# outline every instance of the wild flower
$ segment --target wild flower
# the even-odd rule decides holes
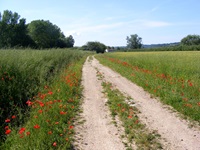
[[[14,115],[10,118],[15,119],[17,117]]]
[[[39,129],[40,127],[37,123],[34,127],[35,129]]]
[[[51,95],[54,93],[51,91],[49,91],[48,94]]]
[[[59,122],[55,122],[56,125],[60,123]]]
[[[19,134],[23,134],[26,129],[27,128],[23,128],[23,127],[19,130]]]
[[[60,114],[62,115],[66,114],[66,112],[61,111]]]
[[[71,125],[70,127],[69,125],[69,129],[73,129],[75,127]]]
[[[57,145],[57,143],[55,142],[52,144],[55,148]]]
[[[5,132],[6,136],[7,135],[11,133],[11,129],[7,129]]]
[[[30,106],[34,103],[29,100],[25,103],[29,106]]]
[[[10,122],[10,119],[6,119],[5,122],[8,123]]]
[[[30,134],[30,132],[26,132],[26,135],[29,136]]]

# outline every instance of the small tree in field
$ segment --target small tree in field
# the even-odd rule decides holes
[[[142,46],[142,38],[137,35],[138,34],[133,34],[135,35],[130,35],[130,37],[127,36],[126,41],[127,39],[127,48],[134,49],[140,49]]]
[[[87,50],[92,51],[96,51],[96,53],[104,53],[106,48],[106,47],[103,43],[97,42],[89,42],[84,46]]]

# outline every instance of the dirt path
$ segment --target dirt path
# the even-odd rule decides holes
[[[136,104],[136,106],[141,112],[140,118],[147,126],[149,128],[152,130],[157,130],[161,137],[165,139],[164,145],[164,149],[177,150],[200,150],[200,130],[196,128],[189,128],[189,123],[184,120],[179,118],[176,113],[171,111],[169,107],[165,106],[158,101],[158,100],[151,98],[151,96],[141,88],[129,81],[128,80],[117,73],[106,67],[100,64],[99,63],[96,59],[93,59],[92,64],[92,66],[98,68],[99,71],[104,74],[105,79],[110,82],[114,85],[122,92],[132,97]]]
[[[120,135],[115,126],[111,122],[110,114],[108,109],[105,105],[106,99],[102,92],[101,81],[97,79],[95,67],[104,75],[106,81],[110,82],[123,93],[132,97],[136,107],[140,110],[141,114],[139,115],[139,119],[144,123],[145,123],[150,130],[156,130],[161,136],[162,142],[164,149],[171,150],[200,150],[200,130],[196,128],[189,128],[189,123],[179,117],[176,112],[174,112],[168,107],[160,103],[158,100],[151,98],[151,96],[141,88],[136,85],[120,75],[109,68],[102,65],[95,59],[91,60],[87,59],[84,65],[83,70],[83,75],[84,97],[82,118],[85,118],[85,123],[77,127],[76,132],[78,133],[77,136],[76,149],[91,150],[124,150],[125,148],[120,138],[119,137]]]
[[[86,119],[85,120],[85,123],[81,125],[78,125],[77,130],[76,128],[76,133],[78,133],[76,140],[78,140],[76,143],[75,149],[92,150],[125,150],[125,148],[119,136],[120,136],[118,132],[116,127],[113,125],[108,108],[105,106],[106,100],[103,93],[102,92],[101,81],[98,80],[96,75],[96,71],[95,69],[87,59],[83,67],[83,75],[84,97],[82,118]]]

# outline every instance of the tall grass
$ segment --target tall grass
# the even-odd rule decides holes
[[[163,102],[172,106],[178,111],[186,116],[191,118],[196,121],[200,122],[200,67],[200,52],[134,52],[130,53],[112,53],[100,56],[96,56],[102,64],[107,65],[115,70],[130,80],[142,87],[153,95],[160,98]]]
[[[54,50],[45,50],[41,51],[31,50],[1,50],[0,53],[0,114],[0,131],[1,137],[0,141],[5,140],[5,126],[9,125],[9,120],[13,120],[12,125],[17,127],[24,123],[31,115],[27,111],[32,108],[27,107],[27,100],[33,100],[35,96],[37,96],[39,91],[45,87],[47,87],[54,83],[56,79],[55,77],[59,75],[61,70],[65,69],[72,64],[84,58],[85,53],[79,51],[73,50],[62,50],[56,49]]]

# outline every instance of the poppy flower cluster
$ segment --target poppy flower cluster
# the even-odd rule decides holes
[[[50,87],[46,85],[44,88],[43,92],[39,92],[38,95],[34,96],[34,97],[27,100],[26,102],[27,106],[35,112],[32,116],[34,123],[32,126],[26,127],[22,127],[18,130],[19,138],[21,139],[31,135],[30,137],[33,137],[40,133],[45,131],[44,135],[45,134],[50,136],[55,136],[57,137],[53,139],[61,138],[65,138],[64,139],[65,142],[69,143],[71,138],[69,137],[72,135],[74,127],[73,123],[74,117],[73,115],[75,115],[74,111],[76,111],[77,103],[79,96],[77,96],[76,91],[79,87],[80,81],[76,75],[76,73],[71,73],[66,76],[59,81],[62,81],[55,89]],[[57,141],[53,141],[51,145],[51,146],[56,147],[60,144],[59,140]],[[7,123],[11,123],[13,118],[14,119],[17,117],[15,116],[10,117],[12,118],[8,118],[4,121]],[[5,130],[5,134],[8,135],[11,133],[11,129],[7,127]],[[67,86],[68,88],[65,87],[64,90],[69,89],[70,90],[63,92],[62,85],[63,83],[63,86]],[[66,93],[63,98],[63,95],[61,100],[60,93]],[[46,121],[40,121],[44,119],[44,117]],[[53,112],[54,116],[51,116]],[[66,126],[65,130],[63,127]],[[75,93],[76,94],[71,94],[71,93]],[[66,123],[66,125],[62,124]]]
[[[121,56],[119,57],[113,54],[114,55],[106,56],[101,56],[100,61],[104,61],[104,63],[113,68],[117,70],[126,77],[130,80],[141,86],[147,91],[151,93],[155,96],[160,98],[163,102],[171,105],[177,110],[186,115],[194,119],[195,120],[199,121],[200,117],[196,117],[198,116],[196,114],[200,113],[199,109],[200,105],[199,98],[200,98],[200,94],[199,81],[194,78],[189,78],[190,74],[187,72],[184,74],[173,73],[173,71],[171,74],[167,72],[168,67],[164,70],[164,69],[156,66],[150,68],[148,65],[139,64],[132,62],[132,60],[128,58],[127,58],[122,61]],[[141,66],[145,66],[147,68],[142,68]],[[170,68],[168,72],[171,72]],[[163,69],[164,71],[166,72],[162,73]],[[169,65],[170,67],[170,62]],[[165,67],[167,66],[162,66]]]

